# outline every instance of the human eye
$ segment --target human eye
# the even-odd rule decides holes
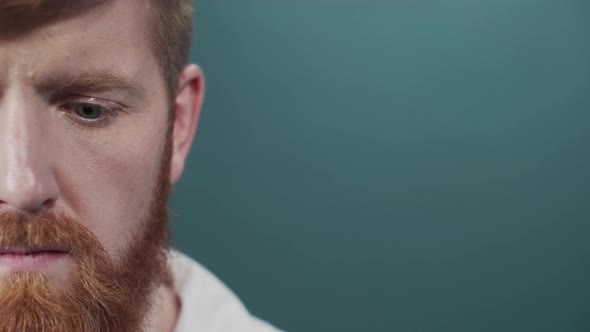
[[[119,104],[115,102],[94,98],[78,97],[61,105],[61,109],[66,111],[68,117],[77,124],[88,127],[104,127],[114,120],[119,113],[124,111],[125,106]]]

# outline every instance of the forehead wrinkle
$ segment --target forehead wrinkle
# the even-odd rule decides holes
[[[118,39],[107,37],[97,37],[92,37],[93,40],[107,42],[114,44],[114,45],[130,49],[136,48],[138,47],[141,41],[136,42],[138,45],[130,45],[130,44]]]

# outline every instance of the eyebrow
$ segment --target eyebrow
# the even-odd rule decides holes
[[[117,72],[103,71],[98,71],[94,72],[85,72],[51,75],[44,78],[35,84],[38,92],[43,94],[66,93],[82,93],[95,92],[118,91],[128,94],[133,97],[139,99],[144,99],[146,95],[145,88],[137,81],[133,80],[122,74]]]

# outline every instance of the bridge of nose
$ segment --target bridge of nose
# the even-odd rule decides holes
[[[50,132],[47,127],[49,118],[48,109],[49,105],[36,95],[33,90],[24,88],[25,84],[5,87],[0,95],[0,204],[15,210],[33,211],[46,207],[58,198],[58,187],[54,175],[55,155]]]

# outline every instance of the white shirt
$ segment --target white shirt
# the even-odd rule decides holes
[[[210,272],[195,261],[179,252],[172,249],[170,263],[174,279],[175,290],[181,301],[180,313],[176,325],[175,332],[280,332],[277,329],[251,315],[237,297],[219,280]]]

